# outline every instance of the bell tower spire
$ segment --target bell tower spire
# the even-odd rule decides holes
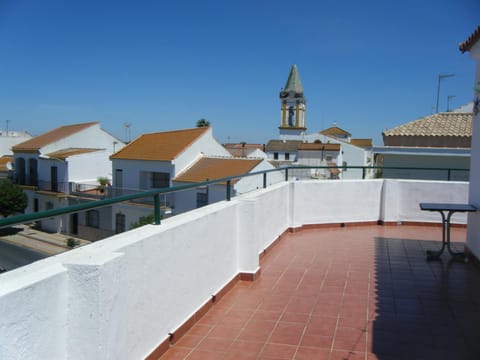
[[[293,65],[290,71],[289,77],[284,88],[280,91],[281,112],[280,138],[287,140],[301,140],[306,130],[305,114],[306,108],[306,101],[304,97],[303,87],[300,78],[298,71],[297,66]]]

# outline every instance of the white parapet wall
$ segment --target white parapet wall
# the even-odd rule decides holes
[[[148,225],[32,264],[0,275],[0,359],[139,359],[145,357],[198,310],[207,301],[240,273],[255,273],[259,267],[259,254],[289,228],[312,224],[384,221],[440,221],[439,214],[420,212],[418,202],[463,202],[467,199],[468,183],[382,180],[362,181],[304,181],[286,182],[208,206],[164,220],[161,225]],[[457,218],[457,222],[465,222],[465,218]]]

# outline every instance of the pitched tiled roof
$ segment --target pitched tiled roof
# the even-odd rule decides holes
[[[449,112],[447,113],[438,113],[412,121],[394,128],[383,131],[383,136],[438,136],[461,137],[472,137],[472,113],[457,113]]]
[[[348,132],[336,126],[334,126],[319,132],[324,135],[334,136],[339,135],[350,136],[352,135]]]
[[[480,26],[478,26],[475,30],[468,38],[468,39],[461,43],[460,42],[459,48],[462,53],[463,53],[470,50],[476,42],[480,40]]]
[[[50,153],[46,154],[45,155],[52,158],[62,159],[62,160],[67,158],[71,156],[82,154],[99,151],[103,150],[104,149],[83,148],[67,148]]]
[[[373,143],[371,138],[366,138],[368,139],[352,139],[350,140],[350,144],[351,144],[358,147],[365,148],[369,148],[373,146]]]
[[[258,149],[259,150],[263,151],[265,147],[261,144],[247,144],[246,142],[244,146],[242,143],[228,143],[230,144],[225,144],[224,147],[229,151],[232,156],[237,157],[247,156],[251,153]]]
[[[208,127],[198,127],[198,128],[179,130],[164,132],[145,134],[142,135],[120,150],[111,156],[112,159],[143,160],[170,161],[174,159],[206,132],[211,128]]]
[[[299,145],[303,142],[299,140],[271,140],[267,143],[266,147],[266,151],[268,152],[277,151],[286,151],[288,152],[297,151]]]
[[[303,143],[299,145],[298,149],[299,151],[303,150],[316,151],[340,151],[341,146],[340,144],[326,143]]]
[[[259,164],[263,160],[258,159],[222,158],[216,158],[204,157],[200,159],[187,169],[178,175],[174,180],[178,182],[192,182],[190,183],[201,182],[226,177],[239,175],[248,173]]]
[[[26,141],[16,145],[12,147],[12,151],[38,151],[43,147],[72,135],[89,127],[98,124],[98,122],[87,122],[89,123],[84,123],[62,126],[40,135],[34,137]]]

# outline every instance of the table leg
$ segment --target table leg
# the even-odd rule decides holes
[[[468,258],[464,252],[455,252],[451,249],[450,234],[450,221],[452,214],[453,216],[454,211],[449,211],[446,221],[446,243],[448,252],[456,259],[460,261],[467,262],[468,262]]]
[[[440,260],[440,258],[445,249],[446,245],[446,240],[447,220],[443,211],[438,211],[441,215],[442,219],[442,245],[441,249],[437,251],[429,250],[426,251],[427,256],[427,260]]]

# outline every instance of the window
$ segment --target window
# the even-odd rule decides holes
[[[169,187],[170,185],[170,178],[169,173],[157,172],[152,172],[151,175],[151,188],[162,188]]]
[[[126,223],[125,214],[119,213],[117,213],[116,216],[116,222],[115,229],[115,233],[120,233],[125,231],[126,229]]]
[[[90,210],[86,212],[86,225],[90,227],[99,228],[99,211],[97,210]]]
[[[290,154],[289,153],[285,153],[285,160],[288,160],[286,161],[290,160]]]
[[[206,191],[197,192],[196,197],[196,207],[199,208],[208,205],[208,190],[204,190]]]
[[[278,160],[278,152],[274,152],[273,156],[274,160]]]

